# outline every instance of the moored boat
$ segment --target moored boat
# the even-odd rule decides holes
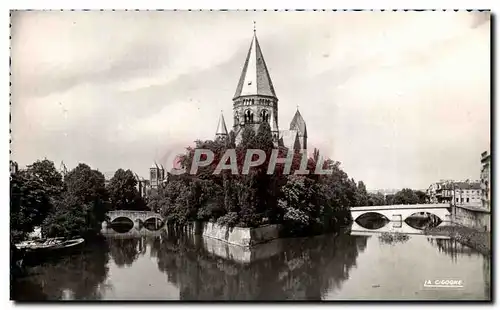
[[[35,262],[49,256],[62,254],[62,252],[76,248],[85,242],[83,238],[70,239],[60,238],[50,238],[48,239],[41,239],[24,241],[15,245],[20,250],[24,252],[24,259],[33,262]]]

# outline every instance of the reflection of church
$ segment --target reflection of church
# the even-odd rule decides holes
[[[233,99],[233,129],[236,135],[236,142],[241,141],[242,132],[245,127],[249,127],[257,131],[261,123],[266,122],[270,125],[275,145],[284,146],[290,149],[307,149],[307,133],[306,124],[297,108],[297,110],[291,122],[288,130],[279,130],[278,121],[278,100],[254,29],[254,34]],[[226,137],[228,133],[223,115],[221,113],[216,133],[216,137]]]

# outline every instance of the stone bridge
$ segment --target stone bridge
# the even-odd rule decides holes
[[[403,221],[407,218],[413,215],[417,215],[421,213],[429,213],[435,215],[442,221],[447,222],[451,222],[451,208],[449,204],[418,204],[414,205],[395,205],[371,206],[351,207],[351,213],[354,220],[367,213],[376,213],[381,215],[392,221]]]
[[[151,219],[155,219],[159,222],[164,223],[164,218],[159,214],[154,212],[148,211],[142,211],[120,210],[112,211],[107,212],[108,222],[111,223],[119,218],[125,218],[130,220],[134,223],[134,227],[138,228],[140,224],[145,222]],[[102,223],[103,228],[107,228],[107,221]]]

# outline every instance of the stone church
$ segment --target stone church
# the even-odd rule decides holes
[[[257,38],[255,30],[253,38],[245,60],[241,75],[233,99],[233,130],[236,135],[236,141],[237,145],[241,140],[244,127],[250,127],[257,131],[261,123],[266,122],[270,125],[275,146],[283,146],[287,148],[296,150],[307,149],[307,129],[306,124],[298,109],[290,123],[289,129],[280,130],[278,118],[278,98],[275,92],[274,87]],[[150,170],[150,176],[146,191],[159,189],[160,185],[167,181],[167,176],[163,167],[154,163]],[[229,134],[223,114],[221,112],[216,132],[216,138],[225,138]]]
[[[297,107],[297,110],[290,124],[289,129],[280,130],[278,114],[278,100],[261,48],[254,29],[253,38],[245,60],[241,75],[233,99],[233,129],[236,135],[236,143],[240,142],[244,127],[250,127],[257,131],[261,123],[268,122],[271,128],[273,139],[276,146],[283,146],[289,149],[307,149],[307,129],[306,124]],[[228,132],[223,115],[221,112],[216,132],[216,137],[228,137]]]

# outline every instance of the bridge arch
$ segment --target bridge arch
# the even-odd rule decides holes
[[[421,205],[402,205],[380,206],[375,206],[355,207],[351,208],[351,213],[353,220],[357,219],[361,216],[368,213],[378,213],[383,215],[392,221],[404,221],[411,216],[415,214],[420,212],[424,212],[432,214],[438,218],[442,221],[451,221],[451,214],[449,209],[449,205],[445,204],[423,204]]]
[[[106,215],[107,215],[107,220],[102,225],[104,229],[107,225],[107,223],[113,223],[116,219],[121,218],[126,218],[132,221],[135,227],[137,228],[143,223],[147,220],[152,219],[157,219],[164,223],[164,218],[159,214],[154,212],[148,211],[142,211],[120,210],[113,211],[109,211]]]
[[[353,213],[353,221],[355,221],[361,218],[371,216],[376,217],[382,219],[390,220],[383,212],[373,211],[369,211],[364,213],[359,212]]]
[[[131,218],[124,216],[120,216],[116,217],[112,220],[108,221],[111,223],[126,222],[128,224],[132,224],[133,226],[133,220]]]

